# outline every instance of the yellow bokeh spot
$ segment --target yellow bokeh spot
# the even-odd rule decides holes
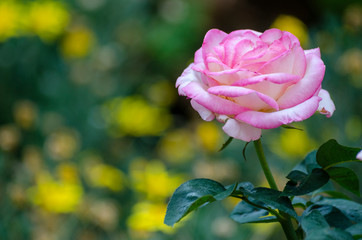
[[[166,213],[166,204],[162,203],[140,202],[133,206],[131,214],[127,220],[127,224],[131,231],[136,232],[135,234],[142,235],[146,238],[148,235],[148,233],[160,231],[167,233],[172,233],[175,229],[168,226],[163,223],[164,217]]]
[[[308,35],[308,31],[307,27],[302,21],[295,17],[290,15],[284,15],[282,14],[277,17],[274,21],[271,26],[271,28],[276,28],[281,30],[290,32],[298,38],[302,46],[307,46],[308,44],[308,40],[309,36]]]
[[[21,16],[21,6],[14,1],[9,1],[5,0],[0,2],[0,42],[6,40],[11,37],[15,36],[18,34],[20,21],[19,20]]]
[[[35,105],[35,104],[28,100],[23,100],[15,103],[13,113],[14,111],[14,114],[15,122],[21,127],[25,129],[30,129],[34,124],[36,120],[37,116],[37,109]]]
[[[41,207],[48,211],[58,213],[67,213],[75,211],[82,199],[83,191],[82,186],[76,183],[72,183],[61,181],[55,181],[49,174],[44,172],[38,175],[36,185],[28,189],[29,196],[32,203]]]
[[[202,122],[198,125],[197,129],[197,133],[201,146],[207,151],[211,152],[215,152],[219,150],[221,145],[221,140],[223,139],[223,135],[221,133],[219,128],[215,123],[211,122]]]
[[[117,135],[150,136],[159,135],[171,125],[171,116],[166,109],[150,105],[142,96],[130,96],[125,98],[116,98],[106,103],[103,110],[103,115],[110,128],[110,134]]]
[[[164,157],[168,162],[175,163],[183,163],[189,160],[193,157],[195,153],[193,139],[193,135],[190,131],[183,129],[178,129],[167,133],[161,140],[159,146],[159,151],[162,157]]]
[[[57,168],[57,173],[61,181],[69,183],[78,183],[79,181],[78,172],[76,166],[72,164],[66,163],[62,164],[60,164]]]
[[[93,32],[89,29],[83,26],[79,26],[72,29],[68,32],[67,32],[62,41],[61,46],[61,51],[63,55],[67,58],[81,58],[87,56],[91,49],[94,43],[94,36]]]
[[[309,137],[306,131],[303,131],[291,129],[282,129],[279,137],[272,141],[271,146],[272,150],[280,156],[284,158],[298,158],[298,159],[302,158],[309,152],[315,149],[316,145],[315,141]],[[296,127],[303,129],[302,125],[296,125]]]
[[[105,187],[113,191],[120,191],[124,189],[125,183],[125,178],[126,180],[124,173],[120,170],[112,166],[104,164],[97,163],[95,164],[91,164],[87,167],[86,171],[89,182],[92,186],[97,187]]]
[[[79,134],[75,131],[71,129],[64,128],[54,132],[47,139],[45,144],[48,154],[55,160],[67,160],[72,158],[78,149],[80,143],[79,138]]]
[[[145,195],[148,200],[152,200],[154,201],[158,200],[163,201],[172,195],[175,190],[183,181],[183,177],[179,175],[170,175],[167,171],[165,166],[161,162],[157,161],[148,162],[142,159],[137,159],[132,162],[130,169],[130,176],[134,189],[139,192]]]
[[[26,25],[28,31],[39,36],[43,41],[49,42],[54,40],[61,35],[64,31],[69,22],[70,17],[67,9],[64,4],[59,1],[44,0],[42,1],[33,1],[29,3],[28,10]]]

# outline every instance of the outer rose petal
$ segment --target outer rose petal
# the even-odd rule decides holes
[[[322,60],[315,54],[309,54],[306,59],[307,59],[307,68],[304,77],[297,83],[288,88],[284,94],[279,98],[277,102],[278,102],[281,109],[289,108],[301,103],[313,96],[316,91],[320,88],[324,76],[325,70],[325,66]]]
[[[321,89],[318,95],[321,99],[322,98],[321,102],[319,104],[318,111],[322,114],[326,115],[328,118],[332,116],[334,111],[335,111],[335,106],[331,98],[330,99],[330,95],[327,90]]]
[[[205,90],[206,86],[201,83],[197,82],[191,82],[182,89],[185,94],[190,98],[191,98],[199,104],[212,112],[219,114],[226,115],[235,115],[240,113],[250,109],[248,109],[228,100],[214,95],[209,93]]]
[[[261,129],[256,128],[249,125],[233,119],[228,119],[223,127],[223,130],[230,136],[234,138],[249,142],[250,141],[256,140],[260,138],[261,136]]]
[[[318,48],[313,48],[315,49],[304,50],[304,52],[306,55],[313,54],[318,55],[316,56],[321,57],[320,49]]]
[[[194,65],[194,63],[191,63],[183,72],[181,76],[177,79],[176,84],[176,88],[178,88],[179,95],[183,95],[184,96],[186,95],[183,90],[183,87],[187,85],[189,83],[193,81],[199,81],[200,78],[199,73],[195,72],[192,68]]]
[[[362,150],[357,154],[356,159],[358,159],[362,161]]]
[[[215,115],[210,111],[192,99],[191,102],[192,107],[197,111],[202,119],[206,121],[212,121],[215,117]]]
[[[288,124],[292,122],[296,122],[304,120],[310,117],[316,112],[318,108],[319,102],[321,98],[317,96],[313,96],[313,97],[298,105],[291,108],[286,109],[279,111],[269,113],[265,112],[249,111],[244,112],[236,116],[235,118],[246,123],[258,128],[265,129],[269,129],[276,128],[284,124]]]

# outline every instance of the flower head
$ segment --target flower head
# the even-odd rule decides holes
[[[329,117],[333,114],[335,107],[327,91],[323,90],[321,86],[325,71],[325,65],[321,59],[319,49],[303,50],[298,39],[291,33],[275,29],[268,30],[263,33],[250,30],[242,30],[234,31],[229,34],[213,28],[206,35],[201,48],[196,51],[194,60],[177,80],[176,85],[180,95],[184,95],[191,99],[191,105],[205,121],[212,121],[215,117],[219,121],[225,123],[223,129],[229,136],[246,141],[256,140],[260,138],[262,129],[269,129],[276,128],[282,125],[304,120],[310,117],[317,111]]]

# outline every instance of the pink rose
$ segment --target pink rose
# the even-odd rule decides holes
[[[262,33],[250,30],[242,30],[234,31],[229,34],[213,28],[206,35],[201,48],[196,51],[194,60],[177,80],[176,85],[180,95],[184,95],[191,99],[191,105],[200,115],[203,120],[210,121],[216,117],[218,121],[225,122],[223,129],[229,136],[246,141],[256,140],[260,138],[262,129],[272,129],[287,124],[304,120],[310,117],[317,111],[329,117],[333,114],[335,107],[327,91],[320,88],[325,72],[325,66],[320,57],[320,49],[303,50],[297,38],[290,33],[276,29],[271,29]]]

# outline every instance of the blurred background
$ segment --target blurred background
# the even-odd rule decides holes
[[[323,87],[329,91],[338,109],[331,119],[319,114],[295,126],[305,131],[279,129],[264,131],[263,143],[276,178],[281,187],[286,183],[285,176],[307,153],[329,139],[334,137],[342,145],[362,147],[362,5],[360,1],[318,0],[285,2],[281,0],[85,0],[0,0],[0,239],[12,240],[23,239],[49,240],[68,239],[86,240],[105,239],[205,240],[214,239],[283,239],[280,228],[275,224],[253,225],[239,225],[227,217],[237,202],[231,199],[203,208],[172,228],[163,224],[167,201],[174,190],[184,181],[201,177],[214,179],[226,185],[238,181],[249,181],[258,186],[266,186],[266,182],[256,161],[253,146],[249,145],[246,152],[247,160],[242,157],[243,142],[234,140],[224,152],[217,152],[228,138],[216,122],[204,122],[191,107],[188,100],[178,95],[174,86],[177,78],[192,60],[194,52],[201,46],[204,35],[211,28],[218,28],[227,32],[245,28],[261,31],[274,27],[294,33],[301,41],[305,49],[320,47],[323,59],[327,67]],[[357,175],[361,175],[361,168],[356,167]]]

